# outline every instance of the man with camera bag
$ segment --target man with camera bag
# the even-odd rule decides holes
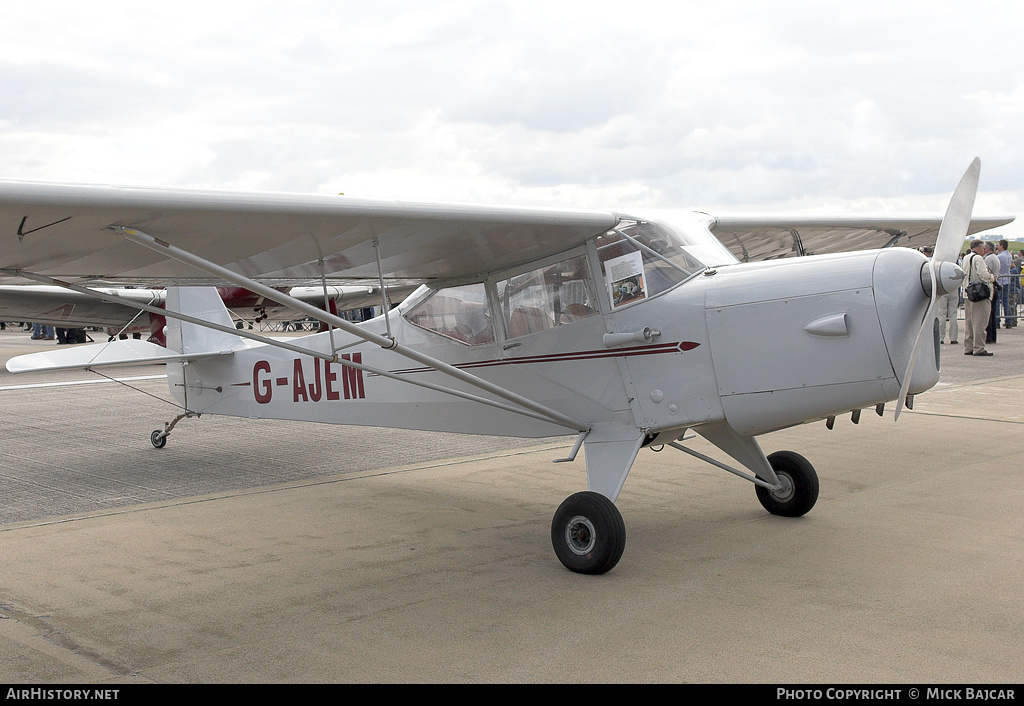
[[[983,241],[974,239],[970,245],[970,250],[964,258],[963,263],[965,287],[965,355],[984,356],[993,355],[985,349],[986,331],[992,309],[993,276],[985,262],[983,254]]]

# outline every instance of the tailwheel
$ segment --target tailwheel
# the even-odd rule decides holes
[[[778,451],[766,457],[783,487],[773,491],[759,485],[755,486],[757,497],[764,508],[772,514],[789,517],[799,517],[810,511],[816,502],[819,491],[818,477],[812,465],[802,456],[794,452],[786,451]]]
[[[625,527],[620,513],[612,501],[597,492],[586,491],[572,495],[561,504],[554,516],[551,528],[551,537],[555,553],[564,566],[574,572],[588,574],[603,574],[612,569],[620,559],[625,546]]]
[[[151,434],[150,439],[153,446],[158,449],[163,448],[166,444],[167,438],[176,425],[183,419],[194,416],[199,417],[201,414],[187,410],[178,415],[170,422],[165,424],[164,430],[154,430]]]

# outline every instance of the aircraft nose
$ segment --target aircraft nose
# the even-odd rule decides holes
[[[908,248],[890,248],[879,252],[872,273],[875,302],[882,334],[895,375],[902,386],[909,366],[919,332],[924,325],[926,339],[922,341],[913,370],[909,392],[914,395],[924,391],[938,383],[940,366],[939,321],[933,313],[930,323],[924,321],[931,302],[931,286],[930,265],[925,257],[916,251]],[[940,263],[936,296],[955,291],[964,272],[953,263]]]

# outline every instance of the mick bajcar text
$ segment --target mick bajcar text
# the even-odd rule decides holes
[[[841,688],[815,689],[789,689],[779,687],[777,691],[777,700],[900,700],[902,695],[911,700],[1015,700],[1015,693],[1014,689],[964,687],[960,688],[944,688],[936,687],[896,689],[863,689]]]

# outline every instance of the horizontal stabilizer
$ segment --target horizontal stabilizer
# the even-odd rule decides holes
[[[225,355],[231,355],[232,351],[207,352],[196,354],[179,354],[161,346],[141,340],[130,339],[90,345],[79,345],[56,350],[17,356],[8,360],[6,367],[9,372],[16,373],[70,369],[84,369],[116,365],[134,365],[192,361]]]

